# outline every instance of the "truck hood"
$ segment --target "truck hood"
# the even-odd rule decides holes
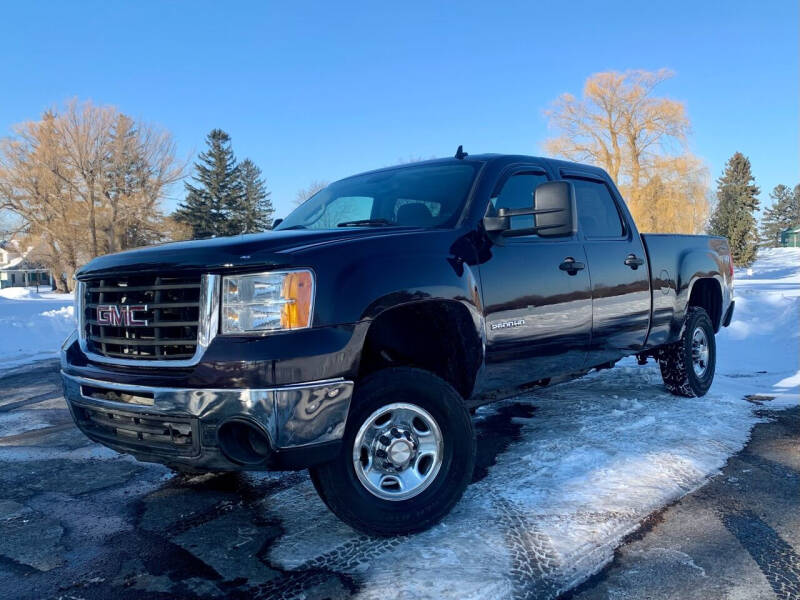
[[[270,269],[295,266],[304,252],[322,247],[352,243],[361,240],[391,236],[419,230],[415,228],[349,228],[334,230],[288,230],[210,239],[170,243],[140,248],[102,256],[94,259],[77,272],[78,279],[92,278],[111,273],[169,271],[186,271],[221,272],[262,268]]]

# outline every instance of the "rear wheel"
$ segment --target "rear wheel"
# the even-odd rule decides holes
[[[716,362],[716,349],[713,325],[706,311],[699,307],[689,307],[683,334],[679,341],[661,349],[658,358],[664,384],[672,394],[690,397],[705,395],[713,382]]]
[[[425,371],[409,368],[394,368],[379,371],[358,384],[344,438],[343,451],[336,460],[310,469],[312,480],[321,498],[337,516],[355,528],[370,534],[383,535],[403,534],[427,529],[448,513],[461,496],[472,476],[475,454],[475,442],[471,419],[460,395],[445,381]]]

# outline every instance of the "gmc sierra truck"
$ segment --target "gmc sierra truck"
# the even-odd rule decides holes
[[[333,183],[298,207],[268,233],[158,245],[95,258],[78,272],[76,288],[77,329],[63,344],[61,360],[65,396],[77,426],[91,439],[139,459],[163,463],[182,472],[307,469],[323,502],[346,523],[371,534],[388,535],[424,530],[449,512],[472,478],[476,446],[470,411],[493,400],[609,367],[629,355],[658,361],[667,391],[681,396],[703,396],[711,386],[715,370],[715,334],[732,319],[733,268],[727,241],[722,237],[640,234],[611,178],[599,168],[550,159],[492,154],[469,156],[460,149],[455,157],[375,170]]]

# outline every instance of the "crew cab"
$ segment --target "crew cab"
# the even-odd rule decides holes
[[[666,388],[675,395],[702,396],[712,384],[716,364],[715,335],[732,317],[733,268],[727,241],[721,237],[640,234],[611,178],[600,168],[545,158],[492,154],[469,156],[460,149],[455,157],[390,167],[335,181],[298,207],[271,231],[259,234],[165,244],[95,258],[77,273],[77,330],[63,344],[61,359],[65,395],[77,426],[91,439],[145,461],[159,462],[181,471],[275,470],[308,468],[319,496],[338,517],[364,532],[387,535],[423,530],[442,518],[459,499],[472,476],[476,450],[471,411],[480,404],[612,366],[624,356],[658,360]]]

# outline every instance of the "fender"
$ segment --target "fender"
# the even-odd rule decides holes
[[[323,326],[340,323],[356,323],[365,328],[365,347],[358,369],[369,371],[398,360],[408,364],[427,367],[449,381],[465,396],[469,394],[484,363],[486,339],[474,234],[467,230],[418,230],[396,233],[391,239],[377,236],[349,243],[345,260],[329,261],[324,251],[308,258],[309,263],[315,265],[318,285],[315,324]],[[416,364],[408,348],[427,348],[417,358],[423,362]],[[457,327],[442,325],[454,319]]]
[[[693,289],[698,281],[708,279],[716,281],[722,294],[722,315],[726,311],[732,299],[730,290],[728,268],[724,258],[728,255],[728,242],[723,238],[701,238],[685,235],[670,235],[642,234],[648,255],[653,283],[653,324],[645,347],[650,348],[676,341],[680,338],[681,331]]]

